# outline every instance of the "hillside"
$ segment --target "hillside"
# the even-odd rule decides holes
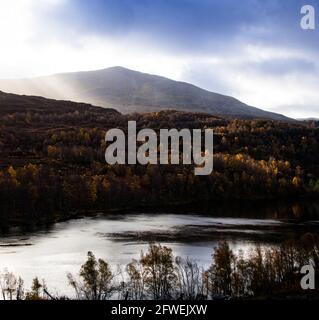
[[[143,73],[119,67],[94,71],[59,74],[40,78],[16,80],[0,80],[0,90],[21,94],[43,96],[48,98],[70,100],[88,103],[105,107],[112,107],[123,113],[142,112],[150,112],[171,109],[194,112],[202,112],[225,117],[249,119],[262,118],[286,121],[290,119],[279,114],[269,112],[249,106],[232,97],[207,91],[188,83],[175,81],[162,77]]]
[[[66,101],[51,99],[35,96],[20,95],[7,93],[0,91],[0,114],[4,115],[29,111],[32,112],[36,112],[48,114],[59,113],[85,112],[100,113],[120,114],[116,110],[112,109],[107,109],[103,110],[99,107],[93,106],[90,104],[82,103],[78,103],[70,101]]]
[[[205,202],[242,200],[281,199],[311,196],[318,197],[319,187],[319,168],[318,164],[319,142],[319,130],[309,125],[268,120],[235,120],[219,118],[208,114],[171,111],[165,111],[142,114],[123,115],[113,110],[70,102],[0,93],[0,220],[3,226],[13,223],[27,223],[54,221],[85,213],[141,207],[162,207],[168,205],[197,204]],[[116,165],[112,166],[105,163],[105,132],[111,128],[120,128],[126,130],[128,120],[136,120],[138,129],[151,128],[157,131],[162,128],[214,129],[214,170],[210,176],[194,176],[194,167],[190,165]]]

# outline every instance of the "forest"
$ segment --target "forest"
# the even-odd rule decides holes
[[[317,198],[319,190],[319,165],[318,161],[319,141],[319,130],[316,122],[282,122],[270,120],[239,120],[225,119],[207,114],[171,111],[123,115],[112,109],[105,109],[85,104],[0,93],[0,217],[2,226],[27,223],[45,223],[76,216],[84,213],[105,212],[135,208],[200,203],[204,201],[255,200],[259,201],[277,199]],[[161,129],[206,129],[211,127],[214,131],[214,170],[210,176],[195,176],[193,165],[108,165],[105,161],[105,133],[112,128],[120,128],[125,132],[129,120],[136,120],[138,129],[151,128],[157,132]]]

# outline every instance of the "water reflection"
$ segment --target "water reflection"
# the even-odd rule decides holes
[[[6,268],[25,279],[26,287],[30,286],[32,278],[37,276],[46,280],[49,287],[55,289],[59,292],[69,294],[71,289],[66,286],[66,272],[76,273],[86,257],[87,251],[93,251],[97,257],[102,257],[115,266],[127,264],[132,258],[138,258],[140,251],[145,250],[150,241],[156,241],[169,246],[174,250],[175,255],[190,256],[201,264],[209,265],[213,249],[221,239],[227,239],[235,251],[241,250],[248,251],[258,243],[264,246],[276,245],[289,237],[296,237],[306,232],[318,232],[319,228],[318,207],[308,206],[299,203],[299,210],[295,209],[291,206],[282,207],[280,211],[277,206],[271,210],[265,207],[253,211],[247,208],[237,206],[237,211],[233,208],[206,208],[204,212],[198,209],[188,208],[188,211],[183,208],[166,213],[157,213],[151,212],[103,215],[58,223],[48,227],[28,229],[15,228],[10,230],[0,238],[0,270]]]

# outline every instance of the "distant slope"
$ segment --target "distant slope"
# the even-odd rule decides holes
[[[309,118],[299,118],[296,120],[301,121],[319,121],[319,118],[311,117]]]
[[[7,114],[20,113],[33,112],[37,112],[41,114],[49,115],[54,113],[57,114],[63,113],[65,116],[67,113],[82,112],[88,111],[92,113],[98,114],[102,112],[104,115],[107,111],[111,115],[120,115],[120,113],[113,109],[104,109],[100,107],[96,107],[89,104],[72,102],[70,101],[56,100],[35,96],[31,96],[12,94],[7,93],[0,91],[0,115]]]
[[[175,81],[162,77],[143,73],[119,67],[114,67],[106,69],[94,71],[59,74],[40,78],[16,80],[0,80],[0,90],[22,94],[37,95],[57,99],[64,99],[84,102],[106,107],[112,107],[124,113],[160,111],[160,110],[171,109],[195,112],[203,112],[225,117],[240,118],[262,118],[286,121],[290,119],[282,115],[265,111],[245,104],[235,98],[207,91],[188,83]]]

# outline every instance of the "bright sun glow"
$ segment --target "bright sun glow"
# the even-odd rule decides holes
[[[1,43],[0,60],[0,79],[31,77],[57,73],[100,69],[118,65],[145,72],[161,75],[177,80],[190,82],[212,91],[234,96],[251,105],[272,111],[282,112],[291,117],[312,116],[319,116],[319,111],[313,115],[313,109],[306,110],[307,104],[315,105],[319,98],[318,88],[319,84],[318,76],[311,74],[304,73],[301,83],[300,73],[278,74],[267,74],[257,68],[262,64],[273,61],[286,59],[307,61],[317,64],[317,59],[306,52],[277,47],[257,45],[253,43],[241,43],[237,49],[218,53],[212,50],[211,54],[199,54],[195,56],[187,52],[182,54],[173,53],[159,46],[155,47],[147,41],[141,32],[133,31],[125,35],[118,37],[109,36],[90,32],[80,32],[72,26],[53,18],[55,12],[63,11],[69,4],[70,0],[0,0],[0,39]],[[63,86],[59,86],[58,90],[63,90]],[[194,78],[194,74],[200,75]]]

